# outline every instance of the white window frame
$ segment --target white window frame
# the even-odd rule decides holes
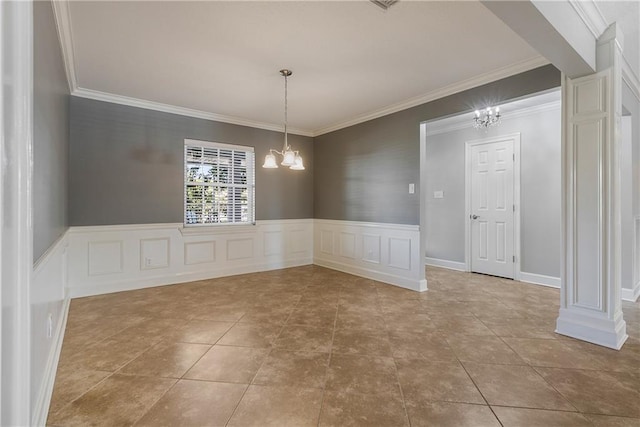
[[[183,151],[183,225],[185,228],[216,227],[242,226],[255,225],[255,156],[254,147],[190,139],[185,139]],[[242,222],[195,223],[187,223],[187,186],[195,184],[187,181],[187,147],[211,148],[227,150],[241,151],[247,153],[247,160],[250,160],[251,166],[247,165],[247,184],[217,184],[213,186],[221,187],[239,187],[248,189],[248,221]],[[209,184],[203,184],[204,187]]]

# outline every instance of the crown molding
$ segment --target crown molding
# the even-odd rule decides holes
[[[569,0],[570,4],[582,20],[593,35],[595,39],[599,39],[609,27],[609,24],[594,0]],[[621,43],[622,57],[621,65],[622,69],[622,77],[631,89],[636,98],[640,100],[640,80],[628,61],[624,54],[624,50]]]
[[[283,126],[213,113],[146,100],[135,98],[82,88],[78,88],[70,94],[73,96],[141,108],[185,116],[244,126],[279,132],[284,132]],[[292,128],[288,127],[288,133],[311,137],[315,136],[312,132],[308,130]]]
[[[73,40],[69,3],[67,0],[52,1],[53,11],[61,48],[65,70],[70,92],[73,93],[77,88],[77,76]]]
[[[582,20],[594,37],[596,39],[598,39],[608,27],[609,25],[598,7],[593,0],[569,0],[569,3],[573,8]]]
[[[541,56],[537,56],[484,74],[449,85],[426,94],[403,101],[378,110],[373,111],[336,124],[325,127],[314,131],[314,136],[318,136],[361,123],[397,112],[410,108],[488,83],[546,65],[550,63],[547,59]]]
[[[468,112],[445,119],[438,120],[431,122],[427,122],[427,136],[431,136],[463,129],[468,129],[473,127],[473,115]],[[552,111],[561,108],[561,100],[535,105],[514,110],[509,111],[509,104],[501,105],[501,111],[506,111],[507,115],[503,115],[502,120],[506,121],[531,115],[546,111]]]
[[[623,60],[621,65],[622,71],[622,77],[623,81],[627,84],[638,101],[640,101],[640,81],[635,73],[626,59]]]

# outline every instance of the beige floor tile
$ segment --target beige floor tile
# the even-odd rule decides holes
[[[458,403],[440,402],[418,403],[417,404],[407,403],[407,409],[412,427],[450,426],[461,427],[500,427],[500,424],[488,406]]]
[[[496,364],[507,364],[520,365],[525,363],[512,349],[499,338],[494,336],[465,336],[458,335],[447,337],[447,341],[457,356],[460,361],[467,362],[489,363]]]
[[[267,323],[281,325],[285,323],[293,310],[293,304],[278,308],[274,306],[269,306],[267,305],[247,308],[247,309],[244,315],[239,321],[241,323]],[[264,304],[264,299],[260,301]]]
[[[111,374],[110,372],[71,368],[73,369],[58,369],[56,376],[56,380],[50,404],[49,412],[53,414],[59,410],[64,406],[77,398]]]
[[[504,427],[546,427],[550,426],[557,427],[592,427],[591,422],[581,414],[570,412],[554,411],[534,409],[514,408],[493,406],[492,409]]]
[[[178,342],[204,344],[214,344],[235,324],[232,322],[224,322],[201,320],[195,319],[190,321],[185,325],[166,335],[164,340]]]
[[[505,319],[500,319],[500,322],[485,322],[486,325],[492,330],[494,334],[500,337],[517,338],[553,339],[555,339],[556,335],[552,328],[532,327],[528,325],[524,325],[517,320],[507,323],[503,323]]]
[[[632,374],[640,374],[640,345],[628,341],[620,350],[611,349],[582,341],[571,339],[566,339],[562,341],[565,346],[570,347],[573,353],[579,353],[593,361],[593,365],[597,366],[604,370]],[[579,368],[579,366],[571,366],[575,368]]]
[[[329,359],[329,353],[323,353],[295,352],[285,350],[273,349],[269,355],[253,380],[253,384],[264,385],[278,385],[299,387],[306,388],[324,388]]]
[[[457,334],[460,335],[488,336],[494,336],[494,333],[479,320],[473,316],[442,316],[432,315],[431,318],[433,325],[445,335]]]
[[[333,334],[333,327],[322,327],[324,328],[290,325],[285,325],[275,344],[277,348],[295,351],[314,352],[330,352]]]
[[[347,329],[351,330],[372,331],[376,332],[378,331],[385,330],[386,324],[382,315],[378,314],[372,315],[355,312],[349,312],[339,311],[336,320],[336,330]]]
[[[136,324],[119,332],[110,338],[122,341],[136,341],[145,342],[149,344],[155,344],[164,339],[168,335],[183,327],[188,321],[184,319],[166,318],[150,318]]]
[[[428,315],[423,313],[385,313],[384,316],[386,329],[389,331],[404,331],[421,333],[429,331],[434,331],[436,328]]]
[[[296,427],[317,426],[323,393],[321,389],[312,389],[251,385],[246,392],[227,426],[250,427]]]
[[[215,382],[180,380],[137,422],[135,426],[161,427],[186,426],[225,426],[243,395],[247,387],[246,385]]]
[[[369,333],[357,330],[348,329],[336,330],[333,340],[332,352],[342,354],[358,354],[390,357],[392,354],[388,337],[386,331],[370,332]]]
[[[463,363],[465,368],[484,397],[490,405],[511,406],[518,407],[573,411],[577,410],[563,396],[556,391],[532,368],[528,366],[502,365],[490,365],[471,363]]]
[[[324,396],[320,418],[319,426],[351,427],[362,426],[360,427],[379,426],[391,427],[396,426],[409,426],[402,400],[399,393],[365,394],[341,392],[327,391]]]
[[[153,345],[145,340],[126,339],[108,338],[69,355],[64,354],[60,361],[60,366],[64,368],[73,368],[89,370],[98,370],[114,372],[121,367],[141,354]]]
[[[268,349],[245,347],[241,347],[214,345],[183,377],[189,379],[249,384],[264,361],[269,353]]]
[[[174,384],[176,380],[160,378],[127,376],[115,374],[60,410],[49,419],[48,423],[53,426],[92,426],[103,425],[122,426],[131,425],[138,419]]]
[[[620,352],[554,334],[559,304],[559,290],[493,277],[428,267],[429,292],[419,293],[316,266],[305,266],[76,299],[71,304],[49,419],[65,425],[129,424],[158,401],[141,422],[150,425],[224,424],[229,415],[235,425],[318,425],[323,385],[327,398],[320,424],[356,425],[375,418],[377,424],[401,425],[396,398],[408,409],[411,425],[476,426],[499,423],[463,368],[484,365],[475,372],[482,393],[508,405],[578,408],[595,426],[636,426],[640,388],[640,304],[622,303],[630,338]],[[215,345],[186,372],[193,380],[183,380],[158,402],[162,393],[153,384],[173,384],[161,378],[111,373],[121,368],[140,374],[179,376],[196,353],[182,352],[192,344]],[[503,418],[526,415],[525,422],[541,419],[544,424],[583,421],[574,410],[550,412],[501,407]],[[249,396],[233,415],[229,411],[245,388]]]
[[[204,304],[196,309],[192,314],[195,319],[217,321],[236,322],[244,316],[246,312],[246,307],[242,304],[234,304],[236,301],[231,300],[229,305],[222,305]]]
[[[333,328],[336,317],[337,309],[336,307],[330,308],[319,308],[316,307],[312,308],[296,308],[287,320],[287,325],[294,325],[321,328]]]
[[[482,396],[463,367],[457,362],[448,363],[444,362],[427,362],[423,360],[397,359],[396,363],[400,382],[405,399],[415,402],[439,401],[484,404],[485,402]]]
[[[585,417],[590,420],[594,427],[636,427],[640,426],[640,418],[632,418],[601,415],[586,414]]]
[[[119,372],[124,374],[176,378],[182,377],[212,346],[205,344],[173,343],[164,341],[149,349],[123,367]]]
[[[581,369],[599,369],[603,366],[595,357],[591,357],[585,352],[577,351],[564,343],[560,340],[550,339],[505,338],[504,341],[523,359],[532,366],[547,367],[561,367]]]
[[[402,331],[389,331],[389,337],[394,358],[424,359],[431,361],[440,361],[451,362],[457,360],[455,354],[441,334],[434,331],[421,333]]]
[[[640,391],[627,387],[605,372],[585,370],[554,368],[536,368],[546,381],[567,398],[580,412],[596,414],[614,415],[640,418]]]
[[[264,323],[263,324],[245,323],[238,323],[229,330],[217,343],[222,345],[254,347],[268,347],[272,346],[282,327],[281,325]]]
[[[392,358],[354,355],[345,355],[333,354],[331,357],[327,379],[326,389],[336,391],[355,392],[364,394],[385,393],[383,392],[395,393],[398,389],[398,384],[395,364]]]

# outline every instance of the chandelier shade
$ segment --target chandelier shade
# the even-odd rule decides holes
[[[288,77],[292,76],[292,71],[283,68],[280,73],[285,79],[284,113],[284,142],[282,152],[271,148],[266,156],[263,164],[263,168],[272,169],[278,168],[276,154],[282,157],[281,165],[289,168],[293,170],[304,170],[303,160],[298,151],[294,151],[288,143],[288,133],[287,129],[288,121]]]

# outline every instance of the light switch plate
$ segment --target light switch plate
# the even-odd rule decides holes
[[[410,183],[409,186],[409,194],[414,194],[415,192],[415,185],[414,183]]]
[[[441,189],[440,191],[434,191],[434,197],[435,199],[444,198],[444,193]]]

